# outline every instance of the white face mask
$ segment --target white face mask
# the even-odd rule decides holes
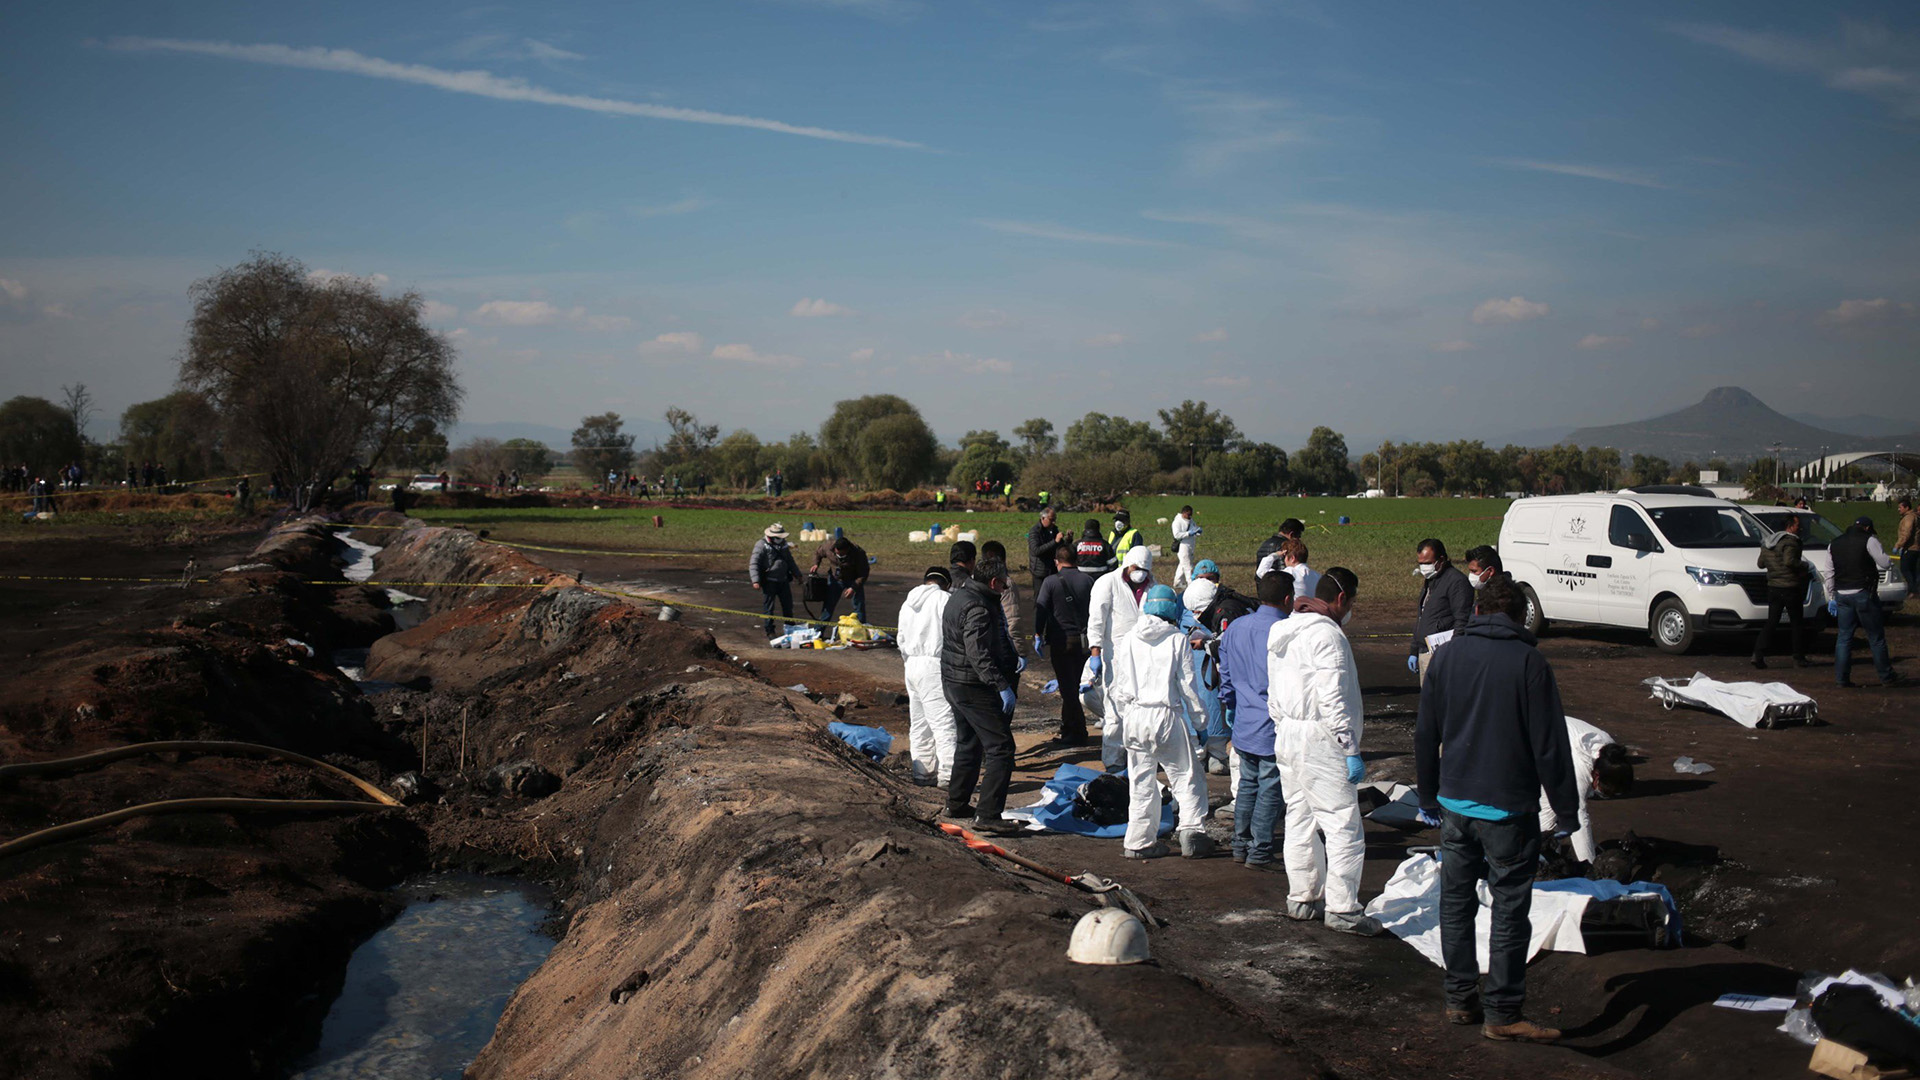
[[[1340,618],[1340,624],[1343,628],[1346,627],[1353,617],[1353,611],[1350,606],[1347,612]]]
[[[1136,584],[1143,582],[1148,578],[1148,571],[1135,567],[1137,568],[1130,568],[1126,573],[1127,580]]]
[[[1469,581],[1472,588],[1478,590],[1484,587],[1491,577],[1491,572],[1483,576],[1479,575],[1469,575]]]
[[[1423,578],[1430,579],[1438,573],[1440,568],[1437,563],[1427,563],[1425,564],[1418,564],[1416,568],[1416,573]]]

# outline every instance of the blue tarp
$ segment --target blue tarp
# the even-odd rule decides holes
[[[1668,912],[1668,925],[1672,932],[1671,942],[1676,946],[1682,944],[1682,919],[1673,896],[1665,886],[1643,881],[1625,884],[1609,879],[1568,878],[1534,883],[1535,890],[1581,893],[1602,901],[1617,899],[1632,894],[1656,894],[1660,896]]]
[[[876,761],[884,761],[891,751],[893,737],[881,728],[855,725],[839,722],[831,722],[828,726],[829,732],[856,749],[868,755]]]
[[[1073,812],[1073,800],[1080,787],[1094,778],[1108,774],[1064,763],[1044,786],[1045,792],[1053,797],[1051,801],[1034,809],[1034,820],[1051,831],[1113,839],[1124,837],[1126,829],[1125,823],[1108,826],[1100,826],[1091,821],[1076,817]],[[1177,813],[1172,801],[1163,799],[1159,834],[1164,836],[1173,830]],[[1124,779],[1127,773],[1123,770],[1113,774]]]

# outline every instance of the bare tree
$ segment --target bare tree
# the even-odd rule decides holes
[[[93,397],[85,384],[77,382],[70,386],[62,385],[63,406],[72,418],[76,434],[85,442],[87,428],[96,410],[93,404]]]
[[[456,353],[448,341],[422,323],[423,299],[414,291],[388,298],[370,280],[342,277],[316,282],[299,261],[272,253],[257,253],[248,261],[195,283],[190,292],[195,306],[179,371],[182,385],[204,393],[222,415],[228,448],[252,463],[275,468],[294,484],[315,477],[328,482],[356,460],[382,463],[422,420],[444,425],[455,418],[462,393],[453,370]]]

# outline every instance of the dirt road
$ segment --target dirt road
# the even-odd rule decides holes
[[[1790,993],[1800,971],[1880,970],[1897,978],[1920,971],[1910,899],[1920,888],[1912,835],[1920,816],[1912,795],[1920,775],[1920,689],[1837,689],[1831,668],[1751,670],[1745,660],[1750,638],[1716,640],[1695,656],[1667,657],[1636,634],[1567,627],[1551,630],[1541,646],[1554,664],[1568,712],[1598,725],[1634,750],[1639,780],[1631,797],[1591,803],[1597,839],[1635,835],[1682,844],[1652,875],[1682,898],[1690,947],[1668,952],[1629,951],[1593,956],[1546,954],[1529,968],[1532,1010],[1574,1035],[1563,1048],[1502,1047],[1438,1023],[1440,972],[1396,940],[1354,941],[1278,919],[1285,877],[1248,872],[1227,860],[1124,862],[1117,842],[1044,834],[1020,841],[1021,850],[1048,862],[1110,874],[1141,887],[1174,925],[1159,938],[1160,959],[1354,1075],[1576,1075],[1618,1070],[1631,1075],[1784,1077],[1803,1074],[1806,1050],[1771,1030],[1777,1019],[1711,1007],[1721,992]],[[863,703],[847,719],[888,729],[905,748],[906,709],[891,703],[901,684],[897,653],[769,651],[756,621],[683,608],[684,616],[779,685],[802,683],[828,698],[849,691]],[[1412,780],[1411,735],[1418,690],[1404,664],[1411,613],[1369,606],[1363,598],[1352,627],[1369,716],[1364,752],[1370,779]],[[1650,675],[1687,676],[1697,671],[1725,680],[1784,681],[1817,699],[1826,725],[1753,732],[1712,713],[1663,709],[1638,683]],[[633,566],[631,561],[567,555],[556,564],[652,594],[717,606],[755,609],[758,599],[735,566]],[[1038,694],[1050,671],[1038,663],[1027,671],[1016,722],[1022,752],[1012,803],[1025,802],[1062,760],[1097,766],[1097,752],[1037,760],[1023,751],[1044,740],[1058,701]],[[1364,897],[1378,892],[1409,847],[1438,842],[1434,831],[1409,832],[1369,822]],[[890,624],[912,579],[880,574],[869,591],[870,619]],[[1888,631],[1897,665],[1918,673],[1916,619],[1905,615]],[[1678,775],[1671,763],[1683,754],[1715,766],[1705,776]],[[1210,779],[1215,806],[1230,798],[1223,776]],[[1814,649],[1831,657],[1831,632]],[[1872,683],[1870,664],[1854,676]]]

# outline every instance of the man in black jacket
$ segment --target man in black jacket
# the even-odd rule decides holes
[[[1296,540],[1300,539],[1304,532],[1304,524],[1299,518],[1289,518],[1280,523],[1276,532],[1261,544],[1254,559],[1254,564],[1257,568],[1268,556],[1280,550],[1283,544],[1289,539]]]
[[[821,620],[832,621],[835,609],[841,599],[850,599],[854,613],[861,623],[868,622],[864,587],[871,573],[871,561],[865,550],[846,537],[841,529],[835,528],[833,538],[817,548],[810,574],[819,574],[823,565],[827,568],[827,595],[822,605]]]
[[[1851,688],[1852,635],[1856,624],[1865,631],[1874,665],[1882,686],[1897,686],[1906,684],[1891,665],[1878,596],[1878,582],[1891,563],[1875,533],[1874,521],[1863,515],[1829,545],[1831,569],[1827,577],[1830,613],[1836,618],[1836,676],[1839,687]]]
[[[972,815],[972,829],[992,835],[1014,835],[1024,826],[1002,816],[1015,755],[1011,725],[1019,665],[997,596],[1007,587],[1009,571],[1001,558],[981,557],[970,577],[955,577],[942,621],[941,674],[945,695],[956,717],[957,738],[945,816],[956,820]],[[981,785],[976,806],[967,805],[977,780]]]
[[[1750,662],[1753,667],[1764,670],[1767,666],[1765,658],[1775,628],[1783,611],[1789,617],[1792,655],[1797,666],[1808,667],[1814,663],[1804,654],[1804,599],[1810,579],[1809,565],[1803,558],[1802,519],[1799,514],[1786,515],[1783,530],[1767,537],[1757,558],[1757,566],[1767,571],[1767,617],[1756,639]]]
[[[1531,933],[1529,913],[1533,880],[1540,853],[1539,805],[1543,789],[1558,821],[1577,822],[1579,803],[1570,741],[1553,670],[1519,621],[1524,614],[1525,598],[1511,580],[1495,579],[1479,590],[1479,611],[1433,659],[1421,692],[1414,742],[1422,822],[1442,827],[1440,924],[1448,1021],[1458,1024],[1482,1023],[1485,1037],[1503,1041],[1552,1042],[1561,1033],[1524,1020],[1524,978]],[[1483,996],[1475,931],[1479,880],[1485,879],[1492,895],[1490,959]]]
[[[1451,565],[1444,543],[1435,537],[1421,540],[1416,548],[1417,560],[1416,571],[1424,580],[1419,600],[1416,632],[1412,639],[1407,664],[1409,672],[1416,672],[1423,685],[1434,651],[1433,636],[1465,629],[1473,615],[1475,591],[1465,575]]]
[[[1083,665],[1087,659],[1086,632],[1094,580],[1076,567],[1076,550],[1063,544],[1054,546],[1055,570],[1041,585],[1035,599],[1036,624],[1035,653],[1044,657],[1048,648],[1052,650],[1051,661],[1062,699],[1061,722],[1056,744],[1063,747],[1085,746],[1088,741],[1084,710],[1078,690]]]
[[[1041,511],[1037,523],[1031,527],[1027,538],[1029,554],[1029,567],[1032,578],[1032,586],[1037,596],[1043,583],[1054,571],[1054,552],[1061,539],[1056,523],[1056,511],[1052,506],[1045,506]]]

